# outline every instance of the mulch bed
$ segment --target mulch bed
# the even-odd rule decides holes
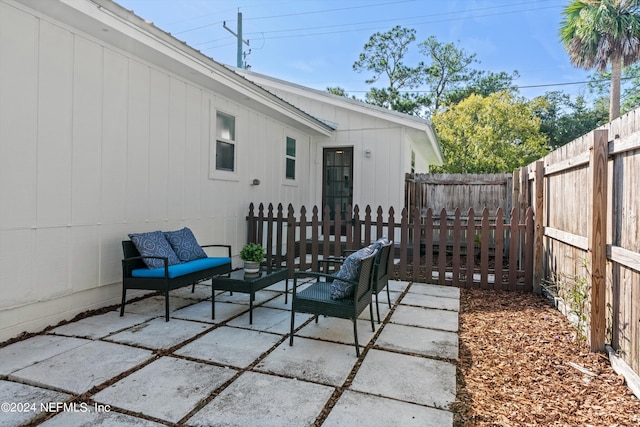
[[[460,347],[457,381],[457,401],[453,406],[455,426],[528,426],[532,425],[577,426],[640,426],[640,402],[625,384],[624,378],[614,373],[605,353],[591,353],[572,325],[542,297],[528,293],[462,289],[459,331]]]

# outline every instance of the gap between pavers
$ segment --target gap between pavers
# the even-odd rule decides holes
[[[61,354],[91,342],[90,340],[75,338],[46,335],[38,335],[33,337],[14,343],[0,349],[0,375],[8,375],[12,373]]]
[[[235,328],[227,326],[221,326],[211,331],[174,352],[175,354],[243,369],[248,367],[259,357],[274,346],[281,340],[282,336],[274,334]]]
[[[379,396],[375,396],[346,389],[321,426],[326,427],[381,426],[422,427],[441,427],[453,424],[453,414],[448,411],[438,409],[400,401]]]
[[[90,404],[88,412],[63,412],[58,414],[39,425],[45,427],[81,427],[94,426],[117,427],[166,427],[166,424],[162,424],[113,411],[106,412],[102,411],[97,412]]]
[[[287,311],[260,306],[253,309],[253,323],[249,324],[249,312],[245,313],[227,322],[227,325],[236,327],[275,333],[282,335],[287,335],[290,331],[291,311]],[[294,320],[295,329],[308,320],[312,316],[302,313],[296,313]]]
[[[449,310],[435,309],[423,307],[416,307],[404,305],[397,306],[392,319],[390,319],[390,323],[434,329],[458,333],[459,325],[459,316],[458,312]]]
[[[333,393],[333,387],[253,372],[245,372],[210,402],[185,423],[191,426],[206,426],[210,425],[278,427],[287,426],[311,426]]]
[[[379,350],[371,349],[365,357],[350,386],[350,390],[371,394],[447,410],[456,397],[456,368],[454,364],[445,361]]]
[[[132,368],[153,356],[151,351],[118,344],[99,341],[91,341],[87,343],[12,373],[9,379],[76,394],[82,394],[96,386],[103,383]],[[64,338],[68,340],[73,338]]]
[[[107,338],[110,341],[138,346],[151,349],[168,349],[196,336],[213,326],[208,324],[191,321],[176,319],[166,322],[164,318],[156,318],[147,322],[132,327]]]
[[[124,311],[124,316],[131,313],[146,315],[150,314],[156,316],[164,316],[165,312],[165,297],[162,295],[153,295],[134,302],[125,304]],[[178,296],[170,295],[169,300],[169,307],[170,313],[176,310],[190,305],[194,303],[194,299],[184,298]]]
[[[400,304],[424,307],[459,312],[459,300],[452,298],[429,295],[417,293],[408,292],[402,300]]]
[[[65,402],[71,395],[28,385],[8,381],[0,380],[0,401],[4,404],[15,405],[15,407],[4,408],[0,413],[0,425],[5,426],[16,426],[25,424],[30,420],[38,416],[42,411],[42,405],[46,405],[50,402]]]
[[[413,282],[411,286],[410,293],[417,293],[421,294],[434,296],[439,297],[451,298],[459,300],[460,296],[460,289],[452,286],[437,285],[417,282]]]
[[[120,408],[176,423],[196,407],[199,402],[208,396],[219,387],[237,374],[236,370],[170,357],[161,357],[103,390],[94,395],[93,399],[98,402],[115,406]]]
[[[254,367],[254,370],[312,382],[337,387],[344,383],[357,361],[354,345],[347,345],[295,336],[293,346],[289,346],[289,339],[285,340]]]
[[[211,310],[212,312],[211,300],[207,301],[204,301],[179,309],[171,313],[171,318],[204,322],[214,324],[218,324],[226,322],[230,319],[241,314],[241,313],[248,312],[248,306],[241,304],[222,302],[216,301],[215,314],[215,319],[211,319]]]
[[[111,311],[103,314],[87,317],[55,328],[48,333],[77,337],[85,337],[91,339],[97,339],[104,338],[112,334],[145,322],[154,318],[156,314],[146,314],[146,315],[131,313],[121,317],[118,311]]]
[[[409,353],[413,353],[429,357],[453,360],[458,360],[458,333],[413,326],[410,326],[388,323],[377,339],[375,344],[376,348]]]

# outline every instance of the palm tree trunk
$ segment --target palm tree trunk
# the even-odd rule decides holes
[[[612,58],[611,63],[611,76],[610,99],[610,121],[614,120],[620,116],[621,81],[621,77],[622,59],[618,59]]]

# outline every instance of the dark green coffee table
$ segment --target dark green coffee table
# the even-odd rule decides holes
[[[215,291],[220,290],[250,294],[250,324],[252,324],[252,317],[253,303],[255,299],[255,292],[265,288],[280,281],[285,280],[285,304],[287,304],[288,298],[288,270],[285,268],[274,268],[268,269],[264,266],[259,273],[251,274],[245,273],[244,270],[237,270],[230,273],[213,277],[212,282],[212,319],[215,319]]]

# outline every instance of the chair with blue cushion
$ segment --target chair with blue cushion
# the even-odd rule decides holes
[[[354,336],[356,355],[360,356],[357,332],[357,318],[364,309],[369,305],[372,331],[375,330],[372,305],[372,282],[374,263],[377,251],[374,249],[363,256],[357,252],[349,256],[343,265],[342,270],[347,263],[356,267],[350,271],[355,273],[355,277],[349,277],[318,272],[298,271],[294,273],[294,280],[291,317],[290,345],[293,346],[294,330],[294,320],[296,312],[313,314],[317,323],[319,315],[347,319],[351,319],[353,323]],[[309,277],[315,278],[315,282],[298,292],[298,280]]]
[[[195,288],[195,284],[201,281],[210,279],[215,276],[232,271],[231,256],[231,245],[208,245],[200,246],[193,237],[191,231],[182,229],[177,232],[163,233],[159,231],[139,234],[130,234],[131,240],[122,241],[124,257],[122,261],[122,296],[120,316],[124,315],[127,289],[132,289],[158,291],[163,292],[165,299],[165,320],[169,322],[169,291],[192,284],[192,293]],[[226,249],[226,256],[214,257],[208,257],[202,248],[215,247]],[[173,248],[168,240],[173,240]]]

